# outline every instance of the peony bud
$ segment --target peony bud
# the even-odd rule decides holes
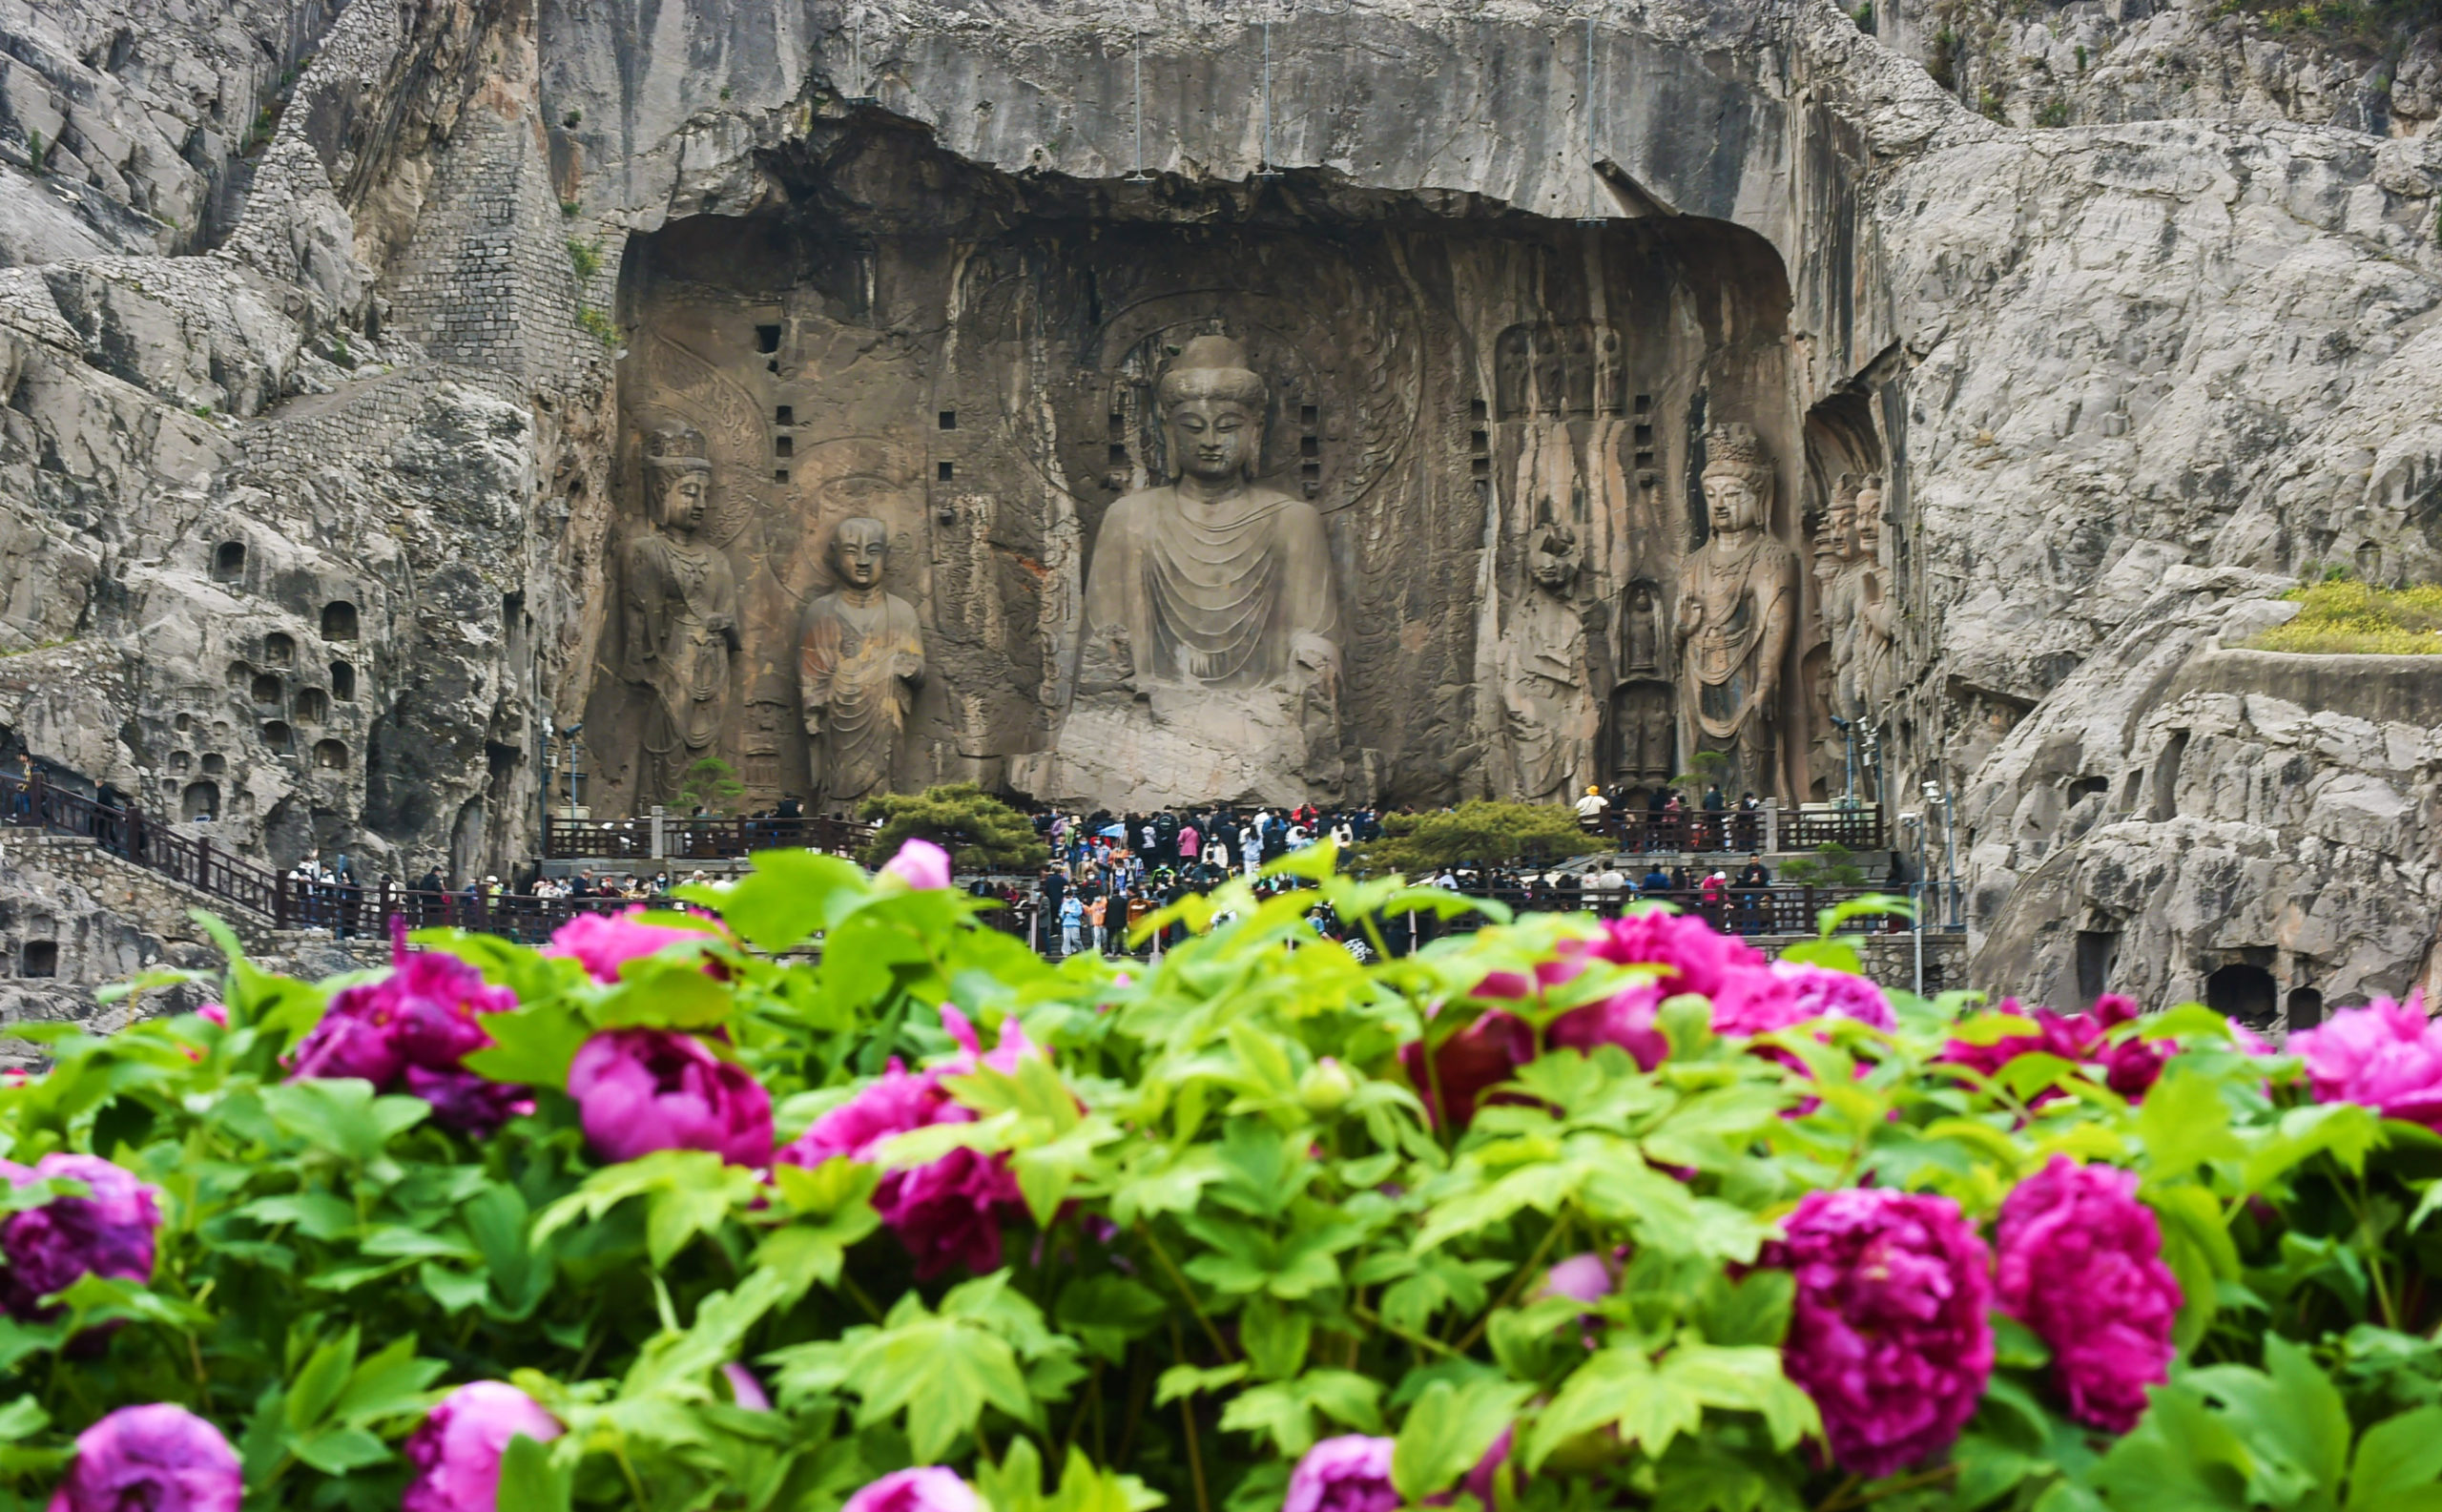
[[[404,1443],[404,1453],[415,1472],[401,1500],[402,1512],[497,1512],[502,1458],[511,1440],[519,1436],[546,1443],[564,1432],[561,1424],[523,1391],[499,1380],[482,1380],[460,1387],[440,1401]]]
[[[880,870],[880,875],[897,878],[913,889],[946,889],[952,884],[952,861],[949,853],[938,844],[922,839],[911,838],[904,841],[899,851]]]
[[[1347,1103],[1356,1091],[1356,1082],[1349,1072],[1335,1058],[1325,1056],[1306,1071],[1300,1079],[1298,1093],[1302,1106],[1310,1112],[1318,1116],[1326,1116],[1336,1111]]]
[[[49,1512],[238,1512],[244,1490],[239,1459],[218,1428],[176,1403],[155,1403],[117,1409],[85,1430],[76,1440],[74,1459],[50,1502]]]
[[[697,1037],[665,1029],[636,1028],[597,1033],[576,1052],[566,1090],[579,1104],[582,1126],[591,1148],[605,1160],[620,1163],[664,1148],[713,1150],[733,1164],[759,1167],[770,1163],[773,1147],[772,1108],[768,1093],[745,1067],[721,1060]]]

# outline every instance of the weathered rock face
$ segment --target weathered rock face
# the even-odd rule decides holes
[[[1220,8],[1165,11],[1137,32],[1092,7],[833,10],[302,6],[122,21],[26,12],[5,83],[0,142],[60,142],[47,178],[0,163],[16,201],[0,288],[0,722],[31,751],[275,859],[337,846],[392,875],[497,871],[530,849],[548,725],[583,718],[593,804],[638,801],[650,742],[699,715],[760,797],[798,790],[810,759],[797,655],[805,604],[838,587],[825,554],[840,519],[884,522],[888,590],[915,609],[924,641],[894,777],[1013,780],[1056,752],[1080,675],[1082,599],[1105,510],[1171,471],[1147,397],[1172,347],[1213,330],[1244,342],[1265,383],[1268,485],[1321,512],[1345,629],[1332,770],[1395,800],[1520,790],[1550,762],[1539,709],[1611,779],[1665,777],[1691,747],[1681,565],[1707,540],[1707,436],[1732,420],[1760,438],[1765,535],[1800,561],[1780,664],[1753,669],[1774,787],[1802,799],[1846,780],[1834,708],[1869,714],[1894,792],[1964,787],[1959,849],[1997,984],[2185,989],[2230,963],[2342,998],[2423,971],[2437,905],[2407,716],[2245,690],[2245,666],[2202,649],[2225,602],[2264,598],[2308,562],[2345,561],[2383,580],[2441,574],[2441,159],[2405,67],[2382,118],[2308,105],[2340,86],[2231,84],[2193,112],[2094,64],[2071,116],[2132,122],[2056,131],[1995,125],[1826,2],[1647,0],[1585,20],[1541,7],[1377,0],[1261,23]],[[624,606],[647,516],[645,429],[674,417],[712,451],[701,531],[735,578],[735,611],[687,611],[723,652],[695,709],[654,711]],[[2268,67],[2191,8],[2123,4],[2037,13],[2057,35],[2108,24],[2123,63],[2169,37],[2253,81]],[[2331,895],[2300,917],[2191,906],[2167,858],[2204,823],[2241,875]],[[2087,813],[2184,729],[2185,806]],[[1884,475],[1879,515],[1840,542],[1822,525],[1867,476]],[[1569,529],[1579,563],[1555,598],[1532,562],[1548,525]],[[214,145],[268,97],[281,108],[254,157]],[[1914,48],[1939,8],[1902,2],[1878,18],[1887,40]],[[1834,632],[1819,599],[1878,606],[1873,636]],[[2245,871],[2323,836],[2322,871]],[[2135,697],[2108,669],[2137,657],[2164,689]]]
[[[2442,26],[2348,14],[2352,8],[2330,7],[2330,20],[2294,19],[2283,25],[2273,12],[2309,10],[2270,4],[2233,6],[2225,0],[2047,0],[2032,7],[2014,0],[1879,0],[1873,7],[1849,7],[1885,43],[1914,58],[1973,109],[2016,125],[2047,127],[2180,118],[2307,122],[2392,136],[2424,135],[2442,116]]]

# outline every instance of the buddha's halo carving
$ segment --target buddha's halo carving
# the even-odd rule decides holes
[[[760,442],[765,428],[761,404],[714,362],[668,336],[650,332],[642,334],[634,355],[633,390],[650,395],[656,411],[682,416],[702,429],[707,458],[719,483],[700,534],[714,547],[731,547],[763,512],[764,448]]]

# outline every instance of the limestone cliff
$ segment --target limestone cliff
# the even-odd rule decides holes
[[[2345,560],[2385,579],[2442,574],[2441,159],[2415,42],[2397,54],[2379,114],[2340,61],[2274,69],[2261,38],[2185,6],[2045,5],[1920,67],[1937,4],[1888,5],[1873,36],[1826,0],[1638,0],[1585,16],[1520,0],[1334,0],[1261,16],[1223,7],[961,6],[271,5],[217,11],[39,4],[0,13],[0,722],[34,753],[284,861],[338,845],[393,875],[496,869],[531,848],[547,725],[586,718],[606,794],[624,758],[607,735],[623,687],[610,557],[640,526],[631,406],[693,384],[735,423],[711,440],[741,522],[880,516],[922,596],[937,670],[912,717],[921,773],[996,777],[1057,728],[1095,511],[1144,476],[1148,431],[1116,396],[1188,310],[1128,326],[1102,301],[1230,288],[1229,320],[1278,332],[1275,370],[1320,395],[1281,412],[1282,476],[1309,480],[1351,594],[1348,765],[1393,797],[1433,801],[1497,782],[1501,705],[1480,680],[1525,594],[1525,536],[1578,507],[1588,692],[1674,697],[1641,615],[1665,608],[1709,421],[1749,421],[1783,459],[1773,529],[1802,543],[1848,474],[1888,473],[1887,580],[1900,617],[1873,698],[1892,789],[1960,788],[1959,853],[1998,985],[2075,990],[2078,940],[2103,977],[2188,993],[2226,964],[2278,971],[2278,990],[2390,991],[2423,971],[2441,901],[2430,749],[2307,685],[2280,710],[2186,665],[2232,603],[2266,597],[2306,563]],[[2309,870],[2243,872],[2277,893],[2372,874],[2383,901],[2257,915],[2171,902],[2199,829],[2233,857],[2317,851]],[[739,591],[769,643],[821,579],[814,529],[756,538]],[[778,650],[742,656],[732,694],[745,759],[801,763]],[[1502,336],[1564,386],[1578,340],[1600,398],[1547,424],[1506,408]],[[1785,676],[1786,787],[1802,797],[1831,770],[1803,643]],[[1995,122],[1958,99],[1957,59],[2003,58],[2001,33],[2055,82],[1996,82]],[[2121,796],[2183,729],[2168,808]],[[2213,61],[2210,88],[2146,84],[2155,54]]]

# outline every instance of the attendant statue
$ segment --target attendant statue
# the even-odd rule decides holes
[[[1852,721],[1859,716],[1860,707],[1853,691],[1859,568],[1855,518],[1859,491],[1854,474],[1843,474],[1815,542],[1815,570],[1821,619],[1831,673],[1830,712]]]
[[[643,728],[644,768],[638,775],[640,802],[671,801],[678,795],[693,763],[715,755],[730,690],[732,658],[739,644],[737,593],[734,571],[726,557],[700,538],[713,487],[708,450],[700,431],[673,420],[646,430],[643,451],[646,493],[653,530],[631,541],[625,553],[622,624],[627,680],[648,692],[650,700]]]
[[[1333,795],[1341,780],[1338,715],[1342,633],[1328,541],[1318,510],[1305,501],[1252,481],[1261,452],[1268,391],[1237,341],[1207,334],[1190,340],[1156,386],[1174,481],[1114,502],[1099,528],[1086,583],[1076,702],[1064,728],[1051,797],[1086,797],[1120,807],[1130,793],[1155,807],[1185,792],[1285,802]]]
[[[1537,530],[1528,568],[1534,589],[1516,610],[1498,646],[1498,671],[1509,767],[1506,785],[1515,800],[1532,803],[1565,803],[1592,775],[1600,712],[1594,698],[1583,618],[1569,594],[1580,569],[1580,549],[1574,532],[1563,525],[1545,525]]]
[[[1675,641],[1689,751],[1713,750],[1732,756],[1743,790],[1768,796],[1778,793],[1775,728],[1782,676],[1797,606],[1797,565],[1794,552],[1771,536],[1769,526],[1776,477],[1772,459],[1753,430],[1743,424],[1717,427],[1707,437],[1703,485],[1710,533],[1705,545],[1682,563]]]
[[[805,730],[813,741],[812,789],[829,807],[844,808],[889,788],[913,696],[925,675],[924,648],[915,608],[881,588],[887,553],[887,528],[877,518],[856,517],[840,521],[832,537],[829,560],[840,587],[811,601],[802,616],[798,638],[798,677]]]

